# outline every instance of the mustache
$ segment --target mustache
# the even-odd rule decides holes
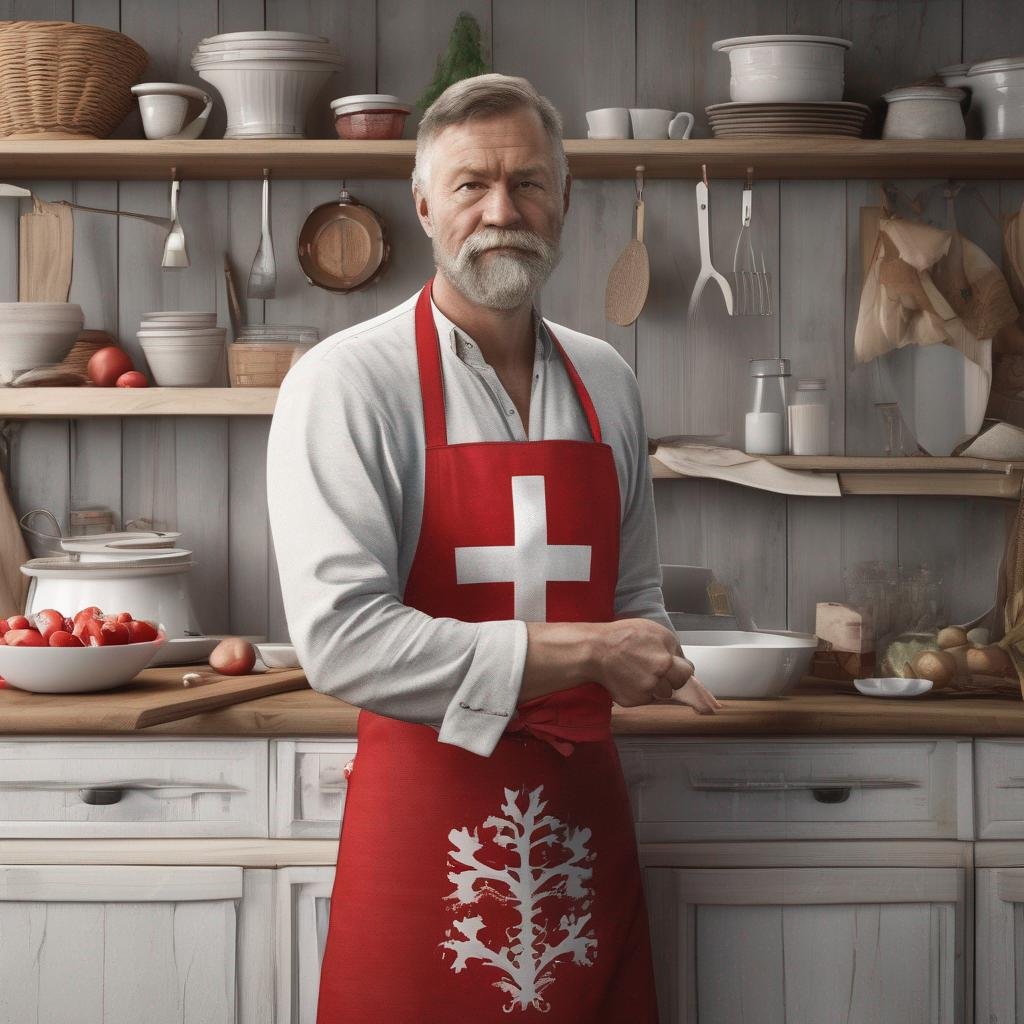
[[[473,233],[464,241],[460,257],[464,259],[475,257],[491,249],[505,247],[510,247],[522,250],[537,258],[545,258],[551,251],[553,246],[540,236],[532,232],[512,229],[487,228]]]

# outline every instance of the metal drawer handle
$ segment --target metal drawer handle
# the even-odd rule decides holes
[[[845,802],[849,797],[851,793],[851,786],[837,786],[835,787],[816,787],[811,790],[813,796],[816,801],[826,804],[833,804]]]
[[[79,789],[79,795],[83,803],[94,805],[108,805],[118,803],[123,798],[124,792],[123,788],[106,787],[92,787]]]

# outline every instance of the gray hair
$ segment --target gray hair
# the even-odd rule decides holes
[[[449,86],[427,109],[418,127],[415,163],[411,176],[414,188],[426,191],[430,173],[430,153],[434,139],[444,128],[480,117],[526,108],[536,110],[551,142],[559,186],[563,187],[569,170],[562,139],[562,119],[556,107],[546,98],[540,95],[526,78],[490,73],[463,79]]]

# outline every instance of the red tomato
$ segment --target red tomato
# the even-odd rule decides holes
[[[80,647],[84,646],[82,639],[64,630],[57,630],[52,633],[49,638],[49,647]]]
[[[7,619],[2,619],[0,622],[0,639],[8,631],[10,627]]]
[[[117,346],[106,346],[93,353],[87,364],[87,375],[96,386],[113,386],[120,376],[134,369],[131,358],[127,352]]]
[[[58,630],[62,630],[64,625],[64,617],[60,612],[53,609],[44,609],[34,614],[32,618],[35,627],[40,633],[45,641],[48,641],[52,633]]]
[[[130,642],[129,630],[125,623],[117,622],[107,622],[105,621],[100,623],[100,633],[102,641],[102,645],[122,645]]]
[[[129,643],[145,642],[149,642],[157,639],[158,635],[157,629],[150,623],[142,620],[133,620],[126,623],[129,633]]]
[[[8,629],[13,630],[18,630],[32,628],[31,624],[25,616],[21,615],[18,615],[7,618]]]
[[[6,645],[20,647],[40,647],[47,646],[46,642],[38,631],[34,629],[17,629],[9,631],[4,637]]]
[[[76,626],[73,635],[78,637],[82,642],[84,646],[105,646],[107,642],[102,633],[102,626],[105,624],[100,619],[88,619]]]
[[[70,634],[73,630],[74,626],[74,620],[70,617],[65,616],[63,620],[63,624],[62,629]]]
[[[134,618],[130,612],[125,611],[117,614],[116,621],[121,622],[127,623],[133,621],[135,621]]]
[[[72,633],[85,639],[84,630],[89,622],[100,621],[101,611],[97,606],[90,606],[81,610],[74,615],[72,622]]]
[[[125,388],[139,388],[148,387],[149,383],[144,374],[136,370],[130,370],[120,375],[115,382],[115,386]]]

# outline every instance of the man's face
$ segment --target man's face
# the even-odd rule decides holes
[[[419,218],[432,243],[436,265],[468,300],[492,308],[513,309],[530,300],[547,279],[560,258],[559,241],[569,198],[569,180],[559,182],[550,141],[536,112],[525,108],[508,113],[475,119],[443,129],[431,143],[428,191],[425,195],[414,190]]]

